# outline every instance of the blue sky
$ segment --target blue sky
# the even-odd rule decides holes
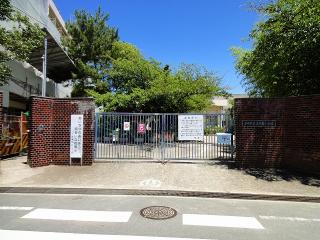
[[[84,9],[93,13],[100,4],[103,10],[110,14],[110,25],[118,27],[121,40],[129,42],[137,46],[146,57],[152,57],[166,64],[176,67],[181,63],[192,63],[202,65],[208,69],[213,71],[223,78],[223,84],[229,86],[232,93],[244,93],[244,89],[240,85],[241,77],[236,72],[234,66],[234,59],[229,48],[235,46],[250,47],[250,43],[245,41],[248,35],[250,30],[259,19],[256,13],[248,11],[245,4],[248,0],[134,0],[78,0],[74,1],[58,0],[54,0],[60,12],[65,20],[73,19],[74,10],[79,9]]]

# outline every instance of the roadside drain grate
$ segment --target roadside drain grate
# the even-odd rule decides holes
[[[163,220],[172,218],[176,216],[177,215],[177,211],[174,209],[169,207],[163,206],[150,206],[140,210],[140,215],[145,218],[156,220]]]

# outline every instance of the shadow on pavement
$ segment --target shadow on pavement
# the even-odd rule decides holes
[[[291,171],[283,169],[268,169],[254,168],[242,169],[236,166],[235,161],[217,160],[215,160],[211,162],[210,161],[209,165],[215,165],[224,166],[228,168],[228,169],[232,169],[237,170],[249,175],[256,177],[257,179],[261,179],[267,181],[273,182],[274,181],[298,181],[305,185],[320,187],[320,177],[318,176],[314,176],[302,174],[298,172]]]

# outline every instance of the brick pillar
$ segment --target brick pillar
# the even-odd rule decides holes
[[[68,165],[70,157],[69,151],[70,145],[70,134],[71,114],[84,114],[84,120],[83,153],[83,165],[92,165],[94,154],[94,116],[95,106],[92,98],[71,98],[61,99],[37,97],[31,97],[31,125],[28,162],[31,167],[45,166],[50,164],[61,165]]]
[[[285,106],[285,99],[263,99],[245,98],[243,99],[235,99],[235,124],[236,146],[236,163],[239,167],[248,168],[271,168],[280,167],[283,159],[284,151],[284,144],[285,122],[284,116]],[[255,122],[260,121],[274,121],[276,126],[245,126],[244,122],[252,121]]]
[[[0,136],[2,135],[2,131],[3,119],[3,94],[4,93],[0,92]]]
[[[304,96],[281,98],[261,98],[239,99],[235,99],[235,124],[236,146],[236,163],[241,167],[248,168],[252,167],[267,168],[282,168],[289,169],[307,174],[311,174],[320,175],[320,95],[311,95],[309,96]],[[276,126],[249,126],[243,122],[250,122],[262,121],[276,121]]]

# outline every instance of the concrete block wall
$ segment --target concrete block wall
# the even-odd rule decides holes
[[[71,114],[84,114],[84,119],[83,153],[83,165],[92,165],[94,154],[94,115],[95,107],[93,99],[89,98],[65,99],[46,98],[40,97],[31,97],[31,126],[28,160],[28,164],[32,167],[46,166],[51,164],[58,165],[69,165],[70,157],[70,134]],[[80,164],[80,162],[74,162],[74,164]]]
[[[260,98],[252,99],[248,98],[235,100],[235,123],[236,145],[237,150],[236,157],[237,164],[241,167],[248,168],[252,167],[267,168],[285,168],[306,173],[311,173],[320,174],[320,95],[313,96],[307,96],[269,99],[265,98]],[[276,120],[276,126],[262,127],[253,127],[243,126],[244,120]]]

